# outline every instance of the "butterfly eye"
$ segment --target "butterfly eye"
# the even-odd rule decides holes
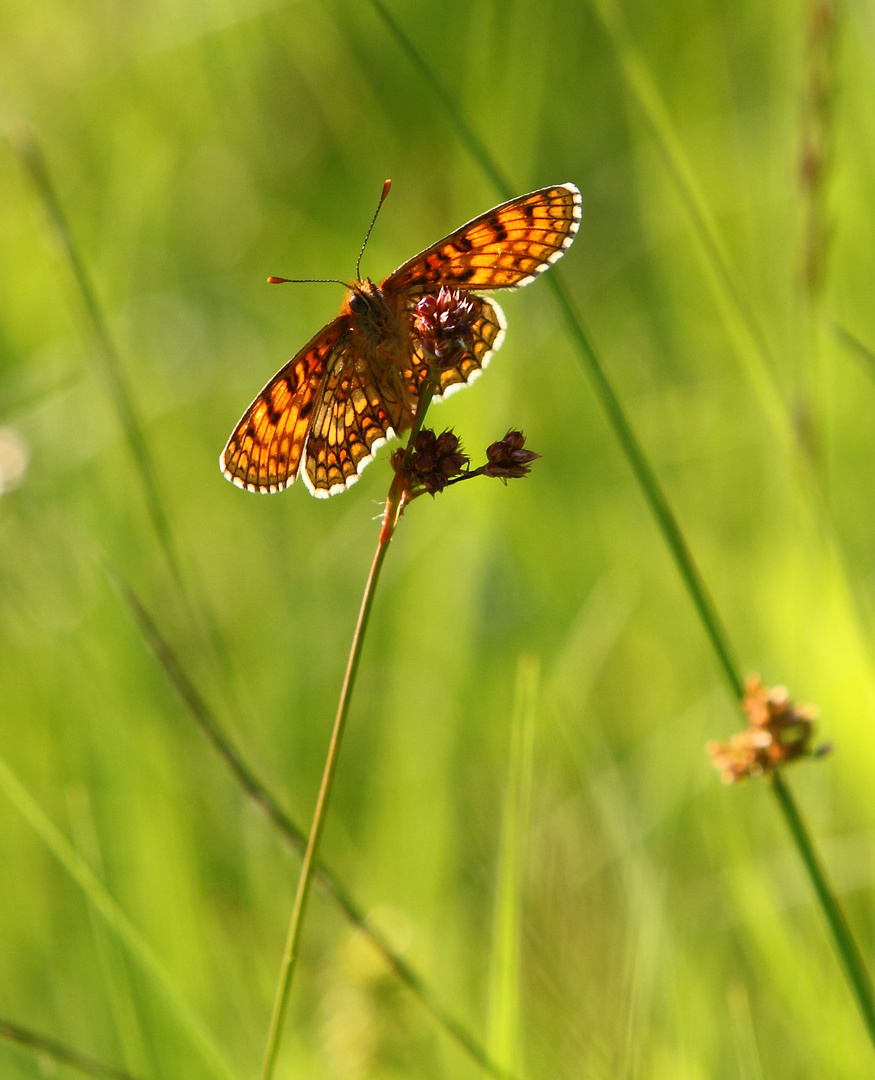
[[[359,314],[363,314],[368,308],[368,304],[365,298],[360,293],[353,293],[349,301],[350,310],[354,313]]]

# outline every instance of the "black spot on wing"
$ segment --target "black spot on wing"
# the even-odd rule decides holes
[[[491,239],[491,242],[503,242],[507,240],[508,235],[505,226],[497,216],[493,216],[488,219],[488,225],[492,228],[494,235]]]

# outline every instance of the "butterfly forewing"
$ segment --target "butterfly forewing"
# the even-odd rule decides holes
[[[222,453],[220,464],[224,475],[236,485],[251,491],[266,493],[279,491],[291,484],[297,475],[312,415],[321,397],[326,371],[331,368],[335,357],[342,354],[350,335],[348,316],[341,316],[327,325],[283,368],[270,380],[243,415]]]
[[[574,185],[566,184],[541,189],[503,204],[474,219],[447,237],[428,248],[400,267],[383,282],[383,290],[399,290],[419,296],[442,284],[463,290],[513,288],[527,284],[561,256],[573,241],[581,216],[581,201],[579,191]]]

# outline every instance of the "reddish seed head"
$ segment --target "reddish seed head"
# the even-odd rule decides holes
[[[422,345],[424,352],[440,366],[451,366],[470,345],[473,303],[463,292],[442,286],[438,293],[423,296],[416,305],[413,328]]]
[[[431,429],[423,429],[416,437],[412,452],[407,460],[404,470],[409,480],[411,490],[423,489],[432,496],[446,487],[449,479],[462,473],[470,460],[461,451],[458,437],[451,431],[445,431],[438,437]],[[404,464],[405,450],[398,450],[392,456],[392,463],[396,471]]]
[[[484,475],[501,478],[505,483],[507,478],[520,478],[530,472],[530,463],[541,455],[524,449],[525,438],[521,432],[512,430],[507,433],[504,439],[489,446],[487,450],[487,463],[482,470]]]

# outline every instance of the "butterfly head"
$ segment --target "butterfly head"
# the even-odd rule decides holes
[[[348,283],[350,291],[345,301],[341,311],[348,311],[356,316],[363,316],[381,311],[385,308],[385,300],[381,289],[369,279],[365,279]]]

